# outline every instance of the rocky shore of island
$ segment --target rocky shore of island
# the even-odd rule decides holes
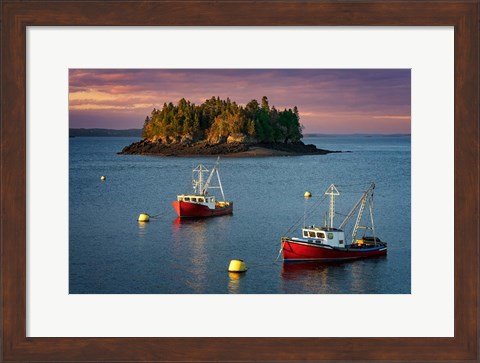
[[[251,156],[278,156],[301,155],[323,155],[331,153],[340,152],[321,149],[312,144],[305,144],[301,141],[288,143],[268,142],[238,142],[212,143],[207,140],[195,142],[183,142],[167,143],[157,140],[144,139],[138,142],[133,143],[125,147],[117,154],[124,155],[147,155],[170,156]]]

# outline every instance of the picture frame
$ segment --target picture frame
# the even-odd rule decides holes
[[[185,1],[152,2],[142,1],[104,2],[47,1],[23,2],[2,1],[1,158],[1,241],[2,360],[7,361],[249,361],[330,361],[334,360],[429,361],[478,361],[479,239],[478,227],[479,205],[478,102],[479,70],[479,1],[345,1],[267,2],[247,1],[241,2]],[[452,26],[455,30],[455,156],[455,247],[454,251],[455,317],[454,338],[347,338],[334,338],[113,338],[31,338],[26,336],[26,240],[27,236],[26,213],[26,91],[26,30],[28,26],[52,26],[70,26]]]

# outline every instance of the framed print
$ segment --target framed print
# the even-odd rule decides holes
[[[334,360],[431,361],[478,361],[478,161],[478,1],[252,2],[100,2],[2,2],[2,70],[1,177],[2,359],[6,361],[330,361]],[[246,137],[255,149],[242,150],[249,157],[282,140],[284,155],[305,145],[297,142],[303,132],[322,132],[311,125],[324,117],[323,131],[341,133],[342,119],[334,106],[340,99],[344,118],[363,126],[346,130],[354,133],[382,123],[396,145],[382,167],[375,158],[367,159],[385,172],[398,165],[374,192],[392,211],[376,214],[380,224],[401,227],[376,235],[373,220],[372,184],[358,201],[348,195],[360,163],[342,178],[340,187],[330,186],[326,193],[330,201],[323,227],[307,224],[307,208],[319,193],[307,191],[307,183],[281,182],[272,165],[299,177],[298,167],[312,168],[306,157],[228,159],[223,153],[219,171],[215,159],[196,159],[214,169],[207,179],[196,179],[194,194],[177,188],[191,159],[167,158],[171,180],[152,156],[117,155],[161,148],[170,155],[188,144],[191,150],[205,137],[210,148],[240,147]],[[296,259],[299,245],[312,247],[314,239],[330,251],[345,251],[333,216],[342,210],[338,193],[357,207],[342,215],[346,223],[357,210],[365,211],[369,228],[358,216],[348,252],[383,253],[388,238],[389,258],[368,263],[329,265],[272,264],[273,258]],[[139,118],[145,140],[127,147],[131,140],[118,138],[98,143],[71,133],[90,127],[108,127],[111,120],[130,128],[128,117]],[[295,205],[302,210],[303,236],[282,237],[266,232],[262,244],[275,240],[270,249],[256,248],[256,255],[242,245],[266,228],[285,227]],[[256,171],[257,195],[265,206],[269,195],[280,195],[285,204],[274,202],[270,219],[258,208],[248,209],[252,187],[243,175],[235,174],[234,164]],[[185,222],[180,203],[196,203],[208,208],[231,214],[201,222]],[[378,157],[386,144],[369,135],[370,139],[341,140],[341,151],[362,152],[361,145],[374,145]],[[346,277],[340,289],[329,291],[327,281],[342,271]],[[215,186],[223,198],[216,204],[207,186]],[[323,278],[323,289],[312,288],[311,276]],[[374,234],[359,238],[358,227]],[[115,155],[97,162],[91,155]],[[131,258],[142,258],[142,264],[130,265]],[[348,108],[361,109],[370,121]],[[407,143],[396,132],[409,134]],[[164,217],[177,212],[179,220]]]

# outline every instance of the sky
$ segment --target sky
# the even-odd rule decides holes
[[[69,128],[102,128],[119,129],[142,128],[146,116],[150,114],[153,108],[161,109],[165,102],[177,103],[182,97],[198,105],[213,96],[223,99],[229,98],[243,106],[254,98],[260,102],[263,96],[268,96],[269,105],[280,109],[298,107],[300,114],[300,122],[305,128],[303,133],[344,134],[355,133],[384,134],[411,133],[411,73],[409,69],[70,69],[69,74]]]

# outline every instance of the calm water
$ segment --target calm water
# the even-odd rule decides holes
[[[220,172],[227,200],[234,200],[234,215],[201,220],[179,221],[170,203],[178,194],[191,192],[191,168],[200,162],[211,168],[216,159],[205,157],[189,158],[116,155],[123,147],[137,140],[133,138],[70,138],[70,190],[69,291],[74,294],[137,293],[145,294],[238,293],[260,294],[321,293],[351,293],[355,294],[388,293],[403,294],[411,292],[410,199],[410,137],[394,137],[336,136],[330,137],[306,138],[305,142],[327,149],[353,151],[349,153],[311,156],[248,158],[221,158]],[[281,258],[275,263],[280,247],[280,237],[299,219],[303,222],[304,210],[316,202],[331,183],[342,185],[337,203],[337,212],[346,214],[360,196],[361,186],[375,180],[375,220],[377,236],[389,243],[389,256],[344,263],[283,263]],[[230,259],[243,258],[250,270],[244,275],[229,274],[227,270]],[[322,224],[327,206],[326,200],[307,220],[307,224]],[[149,223],[141,224],[137,222],[138,215],[144,212],[161,215]],[[308,189],[314,196],[305,202],[303,195]],[[108,176],[105,182],[100,181],[101,174]],[[344,219],[339,215],[336,219],[337,225]],[[300,235],[298,227],[292,235]]]

